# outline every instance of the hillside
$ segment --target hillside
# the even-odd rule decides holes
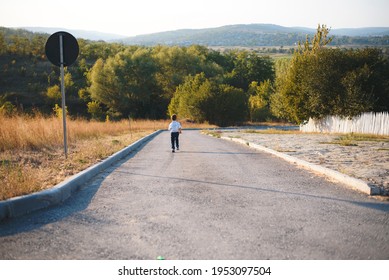
[[[388,92],[388,66],[387,59],[389,52],[389,47],[371,48],[361,47],[363,51],[343,47],[321,52],[322,58],[308,61],[312,64],[298,64],[293,72],[300,78],[294,80],[282,78],[275,82],[276,75],[287,75],[290,62],[286,59],[278,59],[280,55],[290,57],[296,48],[290,46],[246,48],[233,47],[234,51],[227,51],[223,48],[194,45],[187,47],[173,46],[126,46],[122,44],[79,39],[80,53],[76,63],[65,70],[66,99],[69,115],[105,119],[107,114],[110,118],[164,118],[168,112],[181,114],[189,119],[201,122],[205,121],[222,126],[244,122],[250,115],[250,120],[267,120],[273,117],[269,107],[279,111],[276,116],[299,123],[311,117],[320,117],[330,112],[324,105],[331,104],[330,109],[337,108],[336,113],[348,114],[371,108],[378,111],[386,111]],[[50,64],[46,58],[44,48],[49,35],[0,27],[0,111],[8,116],[18,112],[38,112],[46,114],[58,113],[58,105],[62,99],[59,84],[59,68]],[[263,106],[273,92],[272,82],[293,86],[303,78],[307,79],[300,100],[310,98],[302,95],[322,89],[326,101],[322,103],[315,101],[307,104],[313,104],[312,108],[304,109],[300,115],[284,115],[291,108],[300,108],[299,104],[289,104],[287,109],[277,107]],[[271,25],[265,26],[267,30],[258,31],[255,25],[218,28],[211,30],[217,34],[222,28],[226,38],[233,40],[235,35],[243,37],[252,34],[253,41],[280,33],[285,38],[293,38],[293,34],[286,33],[289,29]],[[317,31],[321,39],[327,33],[327,29],[323,27]],[[348,102],[337,102],[338,96],[345,97],[352,96]],[[385,37],[366,37],[360,40],[385,39]],[[258,111],[248,106],[249,102],[256,106],[262,104]],[[191,30],[193,37],[202,35],[200,31]],[[347,104],[346,109],[335,107],[339,104]],[[310,32],[310,30],[300,30],[297,35]],[[293,63],[299,63],[306,60],[293,60]],[[273,59],[269,54],[277,55],[277,59]],[[280,100],[288,100],[281,95]],[[312,52],[303,52],[309,56]],[[285,91],[276,91],[280,95]],[[188,32],[183,30],[183,36]],[[248,95],[253,98],[248,101]],[[333,100],[337,103],[327,102]]]
[[[80,30],[59,28],[35,27],[23,27],[22,29],[37,33],[51,34],[60,30],[66,31],[72,34],[77,38],[82,38],[87,40],[113,42],[117,42],[129,45],[143,45],[147,46],[164,45],[173,45],[186,46],[197,44],[206,46],[247,47],[292,46],[296,44],[300,41],[304,41],[307,35],[312,36],[317,30],[313,28],[297,27],[287,27],[271,24],[241,24],[237,25],[229,25],[215,28],[193,29],[184,29],[127,37],[115,34],[104,33],[95,31]],[[330,33],[334,38],[332,45],[389,46],[389,27],[369,27],[367,28],[354,28],[332,29]],[[17,30],[21,33],[21,28]]]
[[[119,41],[125,44],[132,45],[146,45],[151,46],[159,44],[166,45],[180,45],[184,46],[189,45],[196,44],[208,46],[241,46],[245,47],[262,46],[291,46],[296,44],[300,41],[304,41],[307,35],[313,35],[317,31],[314,29],[299,27],[286,27],[270,24],[250,24],[248,25],[229,25],[216,28],[196,29],[184,29],[136,36],[127,38]],[[380,28],[332,29],[330,34],[335,36],[333,45],[389,45],[389,28]]]

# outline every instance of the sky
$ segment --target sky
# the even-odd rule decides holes
[[[0,26],[7,27],[53,27],[103,32],[129,36],[182,29],[193,29],[217,27],[226,25],[259,23],[274,24],[290,27],[303,27],[316,28],[318,24],[325,24],[333,29],[344,28],[371,27],[389,27],[389,0],[229,0],[112,0],[106,1],[92,0],[0,0]]]

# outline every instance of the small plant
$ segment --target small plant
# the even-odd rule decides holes
[[[319,144],[331,144],[343,146],[358,146],[358,144],[354,143],[350,140],[346,139],[342,139],[344,140],[338,140],[327,142],[319,142]]]
[[[88,109],[87,110],[91,115],[94,120],[100,120],[103,116],[103,111],[101,107],[99,102],[93,101],[92,101],[87,104]]]
[[[56,103],[54,109],[53,107],[54,114],[55,112],[56,117],[62,119],[63,115],[63,112],[61,107],[57,104]],[[65,107],[66,111],[66,114],[68,114],[68,110],[66,105]]]
[[[221,131],[209,130],[204,130],[206,131],[201,131],[205,134],[212,136],[216,138],[220,138],[222,133]]]
[[[10,117],[11,116],[16,112],[16,108],[15,107],[11,102],[7,101],[0,106],[0,114],[6,116]]]
[[[358,144],[354,143],[352,139],[351,139],[343,138],[345,139],[340,139],[338,140],[338,144],[342,146],[358,146]]]

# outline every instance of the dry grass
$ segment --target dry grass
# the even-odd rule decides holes
[[[54,148],[63,145],[63,135],[62,120],[54,117],[51,118],[18,116],[10,118],[0,116],[0,152],[16,149],[31,150],[39,150],[43,148]],[[154,130],[168,127],[168,121],[154,121],[146,120],[138,121],[130,120],[125,120],[118,122],[104,122],[88,121],[77,119],[77,120],[67,120],[68,136],[69,143],[73,143],[85,139],[99,138],[105,135],[116,135],[124,133],[132,133],[147,130]]]
[[[320,142],[320,144],[331,144],[343,146],[358,146],[357,142],[389,142],[389,137],[387,136],[378,135],[364,134],[358,134],[350,133],[348,134],[339,134],[339,135],[334,141],[328,142]]]
[[[55,118],[17,116],[9,118],[0,115],[0,200],[4,200],[9,198],[26,194],[49,188],[59,183],[68,177],[81,171],[125,147],[155,130],[166,129],[170,121],[166,120],[157,121],[147,120],[125,120],[118,122],[101,122],[81,120],[67,120],[69,150],[67,159],[65,159],[63,149],[63,135],[62,120]],[[183,123],[184,128],[193,128],[204,125]]]
[[[346,134],[342,134],[336,139],[340,141],[346,140],[349,141],[365,141],[384,142],[389,142],[389,137],[387,136],[379,135],[365,134],[353,133],[350,133]]]

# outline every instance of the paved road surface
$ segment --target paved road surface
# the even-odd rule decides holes
[[[172,155],[169,147],[170,136],[167,131],[160,134],[137,153],[122,161],[93,180],[74,196],[60,206],[15,219],[0,223],[0,259],[154,259],[158,256],[163,256],[167,259],[389,259],[389,203],[376,200],[355,192],[299,169],[279,159],[237,144],[203,135],[196,131],[185,131],[181,136],[181,151]]]

